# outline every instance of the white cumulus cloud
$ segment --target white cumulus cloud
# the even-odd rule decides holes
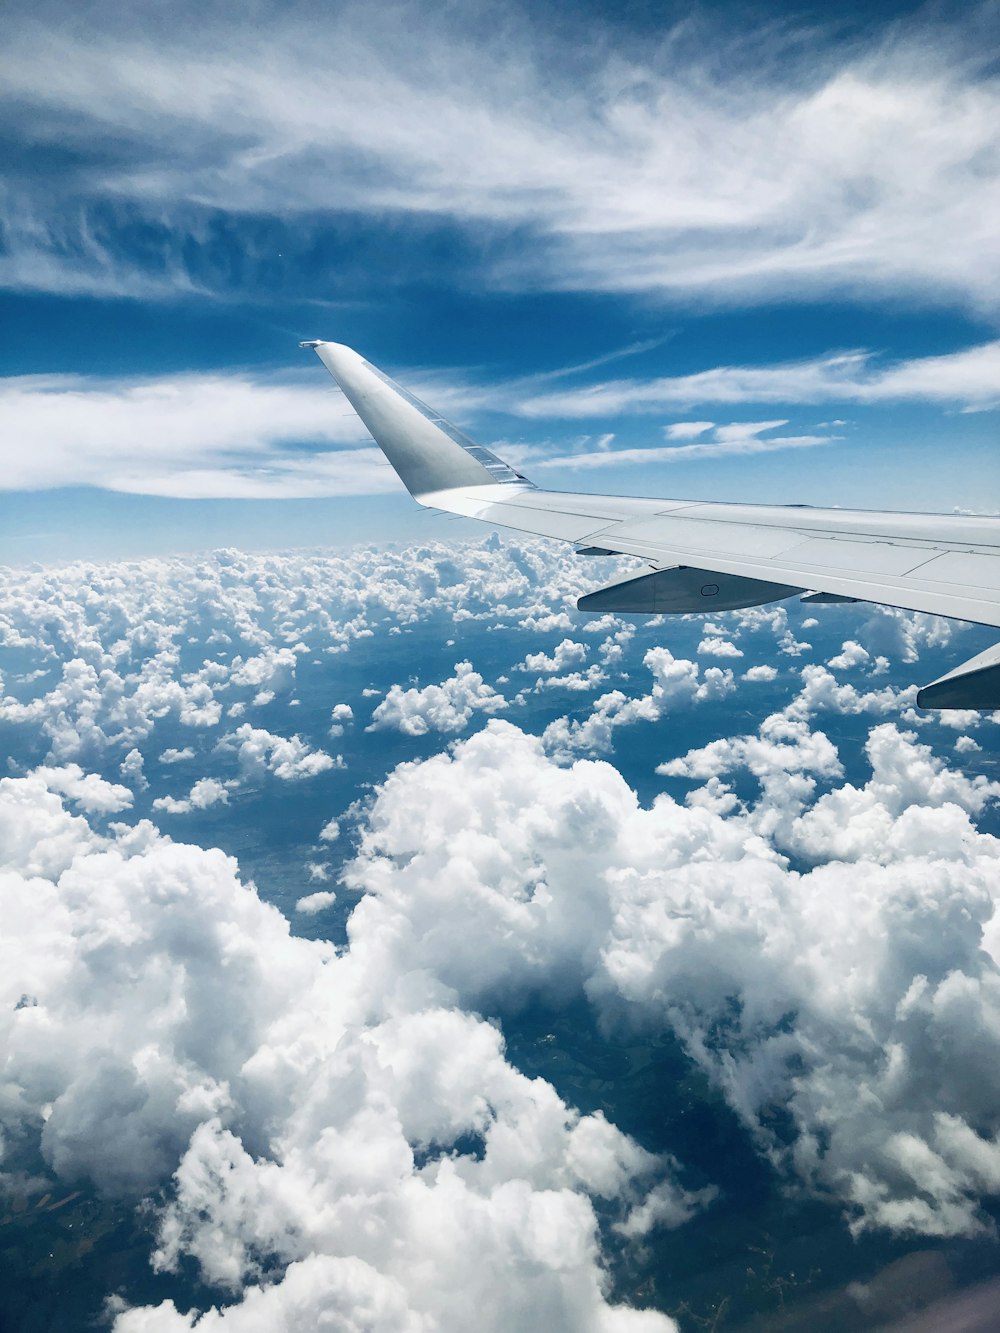
[[[72,800],[81,810],[93,814],[112,814],[128,809],[133,804],[133,794],[127,787],[109,782],[94,774],[86,774],[78,764],[74,763],[58,767],[37,767],[30,776],[39,778],[50,791],[57,792]]]
[[[648,694],[631,698],[619,689],[597,698],[589,715],[582,720],[563,717],[549,725],[544,734],[545,744],[556,754],[566,756],[574,753],[605,752],[611,748],[615,730],[642,721],[653,722],[675,709],[724,697],[735,688],[733,672],[729,668],[709,667],[702,673],[700,666],[692,660],[676,658],[665,646],[648,649],[642,660],[653,676],[653,686]]]
[[[161,810],[170,814],[184,814],[194,810],[204,810],[221,803],[228,803],[229,796],[226,785],[217,779],[207,777],[197,780],[185,798],[176,798],[166,795],[153,800],[152,810]]]
[[[867,742],[871,777],[862,787],[842,782],[840,759],[828,738],[793,719],[777,717],[754,736],[692,754],[676,771],[713,775],[685,806],[662,796],[646,810],[610,765],[581,761],[566,769],[546,758],[539,742],[498,721],[448,755],[398,769],[381,791],[348,883],[369,889],[351,921],[353,946],[386,978],[428,973],[464,1004],[489,1006],[501,996],[585,992],[609,1022],[669,1024],[781,1167],[809,1186],[838,1194],[853,1225],[936,1235],[974,1234],[989,1226],[978,1201],[995,1190],[1000,1121],[997,1116],[1000,1014],[999,843],[971,822],[1000,787],[950,770],[911,735],[883,723]],[[748,808],[726,794],[716,775],[749,766],[762,785],[761,799]],[[775,1103],[786,1108],[795,1132],[790,1144],[777,1139],[767,1115]],[[792,870],[788,852],[814,868]]]
[[[394,683],[374,712],[368,730],[399,730],[405,734],[417,736],[433,731],[455,733],[464,729],[475,713],[482,712],[490,715],[509,707],[505,697],[486,683],[468,660],[455,664],[455,675],[438,684],[432,684],[422,688],[406,688]]]
[[[218,744],[222,750],[235,749],[241,770],[248,777],[259,777],[267,771],[283,781],[302,781],[334,767],[338,761],[324,751],[315,749],[297,735],[286,738],[245,722]]]
[[[292,937],[286,919],[239,879],[235,862],[220,852],[171,843],[146,824],[100,838],[35,777],[0,781],[0,847],[4,847],[0,1026],[5,1054],[0,1111],[7,1133],[34,1143],[55,1175],[131,1200],[174,1179],[169,1203],[160,1208],[156,1265],[169,1271],[187,1257],[224,1296],[224,1309],[181,1315],[172,1304],[117,1312],[117,1333],[152,1328],[274,1327],[362,1319],[370,1327],[503,1330],[525,1326],[543,1306],[555,1327],[599,1333],[675,1329],[667,1316],[608,1304],[594,1199],[611,1209],[628,1235],[642,1235],[650,1225],[678,1225],[711,1196],[687,1193],[673,1181],[671,1162],[650,1154],[603,1118],[574,1111],[544,1079],[528,1079],[507,1062],[500,1030],[449,1001],[444,983],[423,992],[380,970],[380,952],[360,940],[341,956],[330,944]],[[482,1145],[479,1153],[460,1146],[471,1135]]]

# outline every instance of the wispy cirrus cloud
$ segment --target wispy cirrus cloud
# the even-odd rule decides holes
[[[0,490],[27,490],[86,485],[126,492],[185,498],[300,498],[383,493],[398,488],[398,481],[348,404],[318,371],[310,379],[261,379],[244,372],[119,379],[37,375],[0,379],[0,410],[11,447],[0,481]],[[754,404],[926,403],[966,410],[986,409],[1000,399],[1000,340],[951,354],[880,365],[871,353],[832,354],[809,361],[762,367],[721,366],[686,376],[623,380],[538,393],[536,379],[489,383],[417,370],[396,372],[403,382],[490,443],[496,430],[476,430],[476,417],[486,411],[521,418],[563,421],[672,412],[687,406],[752,408]],[[787,418],[759,421],[683,421],[663,426],[664,445],[624,448],[612,434],[597,432],[567,448],[523,442],[495,446],[516,466],[585,470],[809,448],[837,440],[836,421],[819,431],[777,434]]]
[[[238,374],[193,374],[121,381],[64,376],[31,376],[0,380],[0,410],[11,447],[3,470],[2,489],[27,490],[74,486],[96,486],[117,491],[182,498],[295,498],[379,493],[397,487],[395,476],[346,402],[317,376],[316,384],[268,382]]]
[[[632,464],[670,463],[708,457],[717,458],[814,447],[835,442],[839,437],[832,435],[776,435],[768,433],[788,424],[785,420],[760,422],[738,422],[714,427],[709,438],[685,444],[619,449],[615,451],[599,450],[559,456],[540,457],[536,460],[521,456],[519,465],[529,464],[535,470],[553,468],[576,470],[592,470]],[[705,426],[707,431],[709,423],[697,423]]]
[[[993,310],[1000,298],[1000,170],[995,141],[1000,84],[973,49],[972,29],[913,21],[862,48],[814,33],[807,44],[792,24],[725,32],[707,20],[692,20],[645,47],[599,28],[570,52],[559,33],[510,13],[499,28],[474,7],[462,16],[382,5],[377,24],[361,6],[257,12],[254,23],[235,31],[229,15],[199,6],[198,22],[155,25],[134,17],[72,26],[9,18],[0,63],[3,116],[28,148],[9,170],[0,282],[13,287],[124,292],[242,289],[302,279],[318,238],[361,217],[363,234],[390,229],[407,255],[405,228],[451,227],[474,240],[466,265],[479,282],[508,286],[643,291],[727,301],[817,294],[917,293]],[[341,246],[323,272],[320,295],[342,292],[351,279],[351,246]]]
[[[525,417],[594,418],[609,415],[652,413],[697,405],[768,403],[797,404],[850,403],[865,404],[919,402],[980,411],[1000,404],[1000,339],[941,356],[914,358],[885,365],[872,352],[861,350],[766,366],[723,365],[691,374],[643,379],[623,379],[541,394],[523,393],[512,409]],[[679,423],[675,429],[695,429],[707,423]]]

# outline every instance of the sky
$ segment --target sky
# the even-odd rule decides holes
[[[0,557],[10,562],[207,549],[230,542],[267,546],[444,533],[439,520],[416,514],[323,372],[296,344],[316,336],[349,343],[546,485],[627,493],[937,510],[996,510],[1000,269],[995,6],[801,8],[742,5],[572,7],[250,5],[234,24],[228,6],[13,6],[7,13],[0,100],[7,167],[1,213],[2,410],[7,440]]]
[[[1000,1288],[1000,713],[918,710],[916,690],[992,644],[996,631],[887,607],[786,603],[708,617],[585,616],[576,599],[637,566],[430,513],[412,503],[303,339],[345,341],[542,486],[625,494],[997,514],[1000,509],[1000,100],[997,5],[345,4],[42,4],[7,6],[0,52],[0,360],[0,1255],[0,1326],[24,1333],[242,1333],[326,1326],[338,1333],[648,1333],[990,1330]]]

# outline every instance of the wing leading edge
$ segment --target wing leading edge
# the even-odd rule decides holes
[[[580,610],[667,613],[709,612],[761,604],[808,591],[814,601],[867,601],[1000,627],[1000,520],[992,518],[621,497],[542,490],[462,433],[347,346],[317,340],[302,344],[315,350],[415,499],[423,505],[601,552],[635,555],[653,567],[653,571],[580,598]],[[922,690],[917,702],[930,707],[1000,708],[1000,645]]]

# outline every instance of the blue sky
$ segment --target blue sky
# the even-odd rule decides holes
[[[317,365],[296,348],[300,337],[348,341],[546,485],[631,493],[950,510],[997,509],[1000,257],[996,133],[1000,96],[988,58],[996,11],[910,7],[776,8],[593,5],[582,12],[397,5],[257,7],[236,26],[223,8],[117,10],[14,7],[3,55],[2,112],[10,169],[3,207],[1,396],[8,450],[0,557],[10,563],[193,550],[231,543],[258,548],[446,535],[464,528],[414,511]]]

